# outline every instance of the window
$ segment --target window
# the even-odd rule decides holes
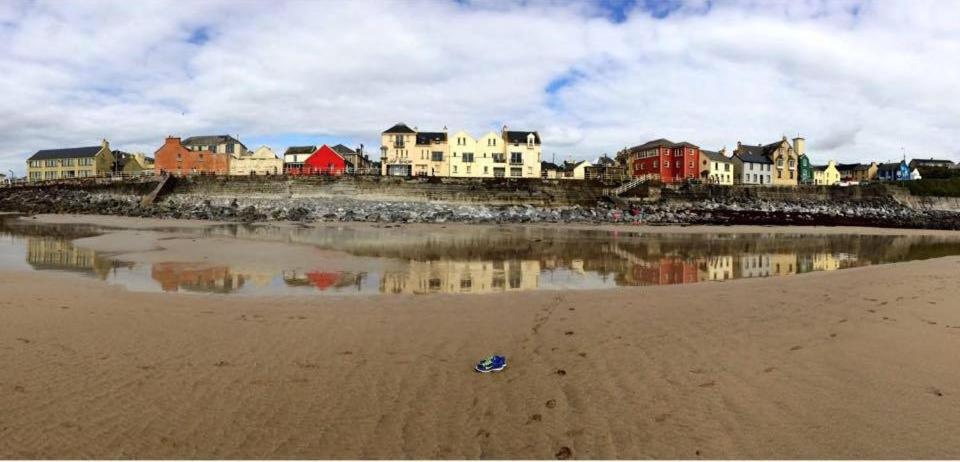
[[[522,168],[512,168],[511,167],[510,172],[511,177],[521,177],[522,175]]]
[[[504,163],[505,161],[505,155],[501,153],[494,153],[492,154],[493,160],[493,162],[498,163]]]
[[[692,160],[690,163],[689,161],[689,168],[691,169],[695,168],[694,167]]]
[[[658,168],[658,162],[659,161],[655,160],[653,162],[653,167],[654,169]]]
[[[748,163],[749,169],[750,170],[752,171],[753,169],[753,163]]]
[[[455,165],[453,166],[452,167],[452,173],[457,173],[458,171],[458,169],[456,165]]]
[[[227,146],[227,152],[230,153],[236,153],[236,148],[235,150],[236,145],[232,143],[228,143]]]
[[[795,160],[791,159],[790,159],[788,163],[790,169],[794,169],[795,167]]]
[[[471,166],[467,165],[469,166],[466,166],[466,172],[467,174],[471,174]]]
[[[468,153],[466,152],[462,154],[462,162],[469,163],[470,163],[474,162],[474,153]]]
[[[65,166],[73,166],[75,162],[74,163],[75,159],[64,159],[62,165]]]
[[[483,172],[485,175],[488,174],[488,167],[486,166],[484,166],[484,168]]]
[[[792,172],[789,172],[789,177],[790,179],[794,179],[794,172],[790,171]]]
[[[52,167],[56,166],[56,160],[46,160],[44,164],[45,164],[45,167]]]
[[[505,168],[501,167],[495,167],[493,170],[494,177],[497,178],[501,178],[505,177]]]
[[[431,160],[439,162],[439,161],[443,161],[443,152],[441,151],[433,151],[431,154]]]
[[[523,162],[522,157],[522,153],[520,152],[511,152],[511,158],[510,163],[513,164],[522,164]]]

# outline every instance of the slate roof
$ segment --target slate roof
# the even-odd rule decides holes
[[[521,144],[525,144],[527,141],[527,135],[532,133],[534,136],[534,144],[541,144],[541,140],[539,136],[538,132],[534,131],[530,132],[524,131],[505,131],[505,137],[508,143]]]
[[[881,163],[878,167],[878,172],[881,171],[897,171],[901,168],[901,163]]]
[[[825,170],[827,167],[827,165],[812,165],[810,166],[811,170],[821,171],[825,171]]]
[[[317,146],[311,146],[292,146],[288,147],[284,154],[284,155],[293,154],[311,154],[317,151]]]
[[[217,145],[225,143],[234,143],[243,145],[240,141],[229,135],[206,135],[202,136],[196,136],[187,138],[181,143],[185,146],[204,146]]]
[[[102,146],[96,146],[73,148],[56,149],[42,150],[38,151],[27,160],[47,160],[56,159],[79,158],[85,158],[94,157],[102,148]]]
[[[745,162],[760,164],[771,164],[773,163],[771,159],[765,155],[757,154],[748,150],[745,153],[741,148],[741,152],[739,152],[734,156]]]
[[[937,164],[944,164],[953,165],[953,161],[945,159],[934,159],[911,159],[910,164],[913,165]]]
[[[443,132],[419,132],[416,136],[416,145],[427,145],[435,143],[433,142],[441,143],[445,143],[447,140],[447,133]]]
[[[339,154],[341,154],[341,156],[351,154],[356,154],[356,152],[352,149],[342,144],[338,144],[338,145],[332,147],[333,150]]]
[[[732,160],[719,152],[705,150],[701,150],[700,153],[712,161],[719,162],[729,162]]]
[[[629,151],[640,151],[656,147],[672,147],[676,144],[667,139],[661,138],[655,140],[649,141],[640,145],[629,148]]]
[[[837,164],[836,167],[839,171],[859,171],[868,170],[870,166],[869,164],[856,163],[854,164]]]
[[[391,133],[406,133],[404,134],[417,133],[403,122],[399,122],[392,127],[388,129],[383,132],[384,134]]]
[[[597,159],[593,166],[598,167],[613,167],[618,165],[615,160],[605,155],[603,155]]]
[[[553,170],[557,171],[561,169],[558,165],[551,162],[543,161],[541,161],[541,170]]]

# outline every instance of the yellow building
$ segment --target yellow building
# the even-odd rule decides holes
[[[492,176],[492,158],[483,158],[487,155],[486,151],[478,152],[478,142],[466,132],[462,130],[454,135],[450,145],[449,172],[449,176],[454,177],[477,177]]]
[[[132,154],[117,150],[113,150],[113,155],[116,166],[115,171],[125,177],[150,176],[154,174],[154,159],[149,157],[142,153],[138,153]]]
[[[451,139],[445,129],[441,132],[421,132],[402,123],[398,123],[381,134],[381,175],[406,176],[507,177],[540,178],[541,142],[538,132],[508,131],[506,125],[500,134],[490,133],[477,140],[464,131],[457,132]]]
[[[841,177],[839,170],[836,167],[836,163],[832,160],[826,165],[816,166],[812,166],[814,185],[825,185],[829,186],[839,184]]]
[[[115,160],[107,140],[103,140],[101,145],[88,147],[42,150],[38,151],[27,160],[27,177],[30,182],[49,180],[91,177],[111,174],[114,169]]]
[[[725,156],[725,149],[718,152],[709,151],[701,149],[700,154],[701,163],[700,174],[701,178],[708,184],[730,185],[734,185],[734,165],[733,160]]]
[[[277,175],[283,173],[283,162],[268,146],[261,146],[254,151],[245,151],[241,153],[230,155],[229,172],[230,175]]]

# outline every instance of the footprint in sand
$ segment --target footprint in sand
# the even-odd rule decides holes
[[[490,438],[491,433],[483,429],[479,429],[476,435],[476,437]]]
[[[572,458],[572,452],[569,447],[563,446],[558,451],[555,455],[556,459],[561,460],[566,460]]]
[[[61,309],[68,309],[71,307],[67,306],[63,305],[65,306],[60,306]]]
[[[868,312],[872,313],[876,313],[876,310],[872,309],[867,309]]]
[[[587,357],[587,353],[583,352],[581,352],[577,354],[582,358],[586,358]]]
[[[838,335],[835,333],[831,333],[828,335],[832,338],[834,338]]]
[[[529,424],[533,422],[541,422],[542,420],[542,415],[538,413],[537,413],[530,416],[527,422],[527,424]]]
[[[17,338],[15,339],[25,344],[27,344],[31,343],[31,340],[24,338]]]
[[[554,372],[559,376],[564,376],[568,373],[563,369],[558,369]]]
[[[564,335],[569,336],[570,336],[574,335],[574,331],[566,331],[565,333],[564,331]]]
[[[847,322],[847,319],[844,318],[844,319],[839,320],[838,323],[843,323]]]
[[[214,364],[215,367],[224,367],[232,365],[229,362],[221,360]]]
[[[770,373],[778,369],[775,367],[766,367],[763,372],[768,373]]]
[[[791,346],[790,351],[796,351],[802,349],[803,347],[799,345],[796,345],[792,347]]]
[[[25,389],[24,387],[20,385],[17,385],[13,387],[14,392],[25,393]]]
[[[660,414],[654,417],[655,422],[660,423],[661,423],[667,420],[667,418],[671,416],[669,413],[663,413],[665,414]]]
[[[558,405],[557,404],[556,400],[552,399],[551,399],[547,401],[546,400],[545,407],[552,409],[556,407]]]
[[[575,308],[571,307],[567,309],[570,311],[575,311]]]
[[[943,392],[937,388],[935,387],[930,387],[928,390],[930,393],[936,396],[941,397],[943,396]]]

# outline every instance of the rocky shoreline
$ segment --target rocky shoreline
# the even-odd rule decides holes
[[[915,209],[901,205],[890,199],[874,198],[846,202],[805,200],[792,202],[755,199],[710,199],[699,201],[665,201],[649,204],[619,205],[598,202],[595,206],[540,207],[516,205],[507,206],[457,203],[408,201],[377,201],[343,197],[272,199],[240,197],[236,198],[211,198],[190,194],[170,195],[152,206],[140,206],[140,196],[67,189],[13,188],[0,191],[0,210],[30,214],[46,213],[111,215],[137,217],[253,222],[275,221],[324,222],[354,221],[360,222],[419,223],[609,223],[740,225],[799,225],[860,226],[960,230],[960,213]]]

